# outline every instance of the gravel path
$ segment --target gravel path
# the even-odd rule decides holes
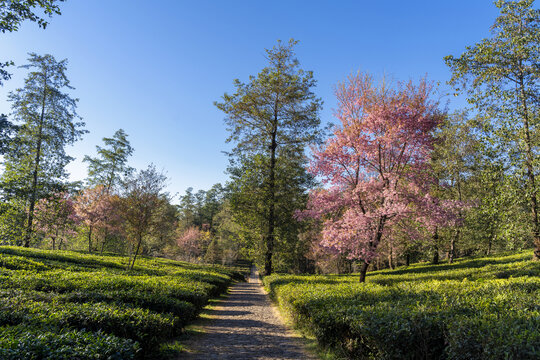
[[[180,359],[200,360],[221,359],[233,359],[237,360],[250,359],[317,359],[305,351],[299,339],[285,327],[262,287],[257,273],[252,272],[248,283],[239,283],[230,288],[230,295],[220,305],[210,312],[212,320],[203,329],[205,334],[188,346],[195,350],[191,353],[182,355]]]

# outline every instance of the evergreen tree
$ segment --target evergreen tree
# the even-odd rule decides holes
[[[88,182],[90,186],[103,185],[108,192],[121,182],[123,176],[129,175],[134,170],[126,164],[129,157],[133,152],[133,148],[131,147],[126,134],[123,129],[119,129],[115,133],[112,138],[103,138],[103,142],[105,143],[105,147],[96,146],[98,156],[94,158],[85,155],[83,161],[89,163],[88,168]]]
[[[5,169],[1,179],[4,199],[22,199],[25,204],[26,220],[23,246],[29,246],[32,230],[35,204],[37,200],[48,196],[63,189],[67,174],[64,167],[73,159],[65,153],[65,147],[80,139],[86,131],[81,128],[85,125],[75,112],[77,101],[64,91],[73,89],[66,75],[67,60],[58,61],[51,55],[39,56],[31,52],[28,65],[22,67],[31,70],[26,79],[24,87],[10,93],[9,100],[12,104],[13,118],[20,125],[10,148],[5,154],[4,163]]]
[[[238,224],[236,237],[240,244],[242,254],[246,254],[251,258],[255,259],[257,264],[266,264],[267,254],[266,232],[268,228],[268,215],[269,207],[267,203],[268,193],[268,183],[265,178],[268,170],[268,159],[264,154],[238,159],[234,166],[229,169],[231,180],[228,185],[230,188],[229,203],[233,216],[233,221]],[[276,156],[274,205],[275,211],[273,254],[272,258],[273,268],[283,271],[290,271],[296,269],[298,263],[302,261],[307,249],[299,244],[299,235],[303,228],[303,224],[295,218],[296,210],[305,208],[307,200],[307,190],[314,186],[312,177],[308,175],[305,169],[306,164],[303,156],[292,157],[285,148],[281,148]]]
[[[16,133],[17,127],[11,123],[8,119],[6,115],[0,113],[0,155],[3,155],[8,150],[10,146],[12,141],[12,137]]]
[[[273,258],[276,233],[276,224],[281,221],[278,217],[281,212],[278,208],[277,191],[277,184],[280,180],[277,176],[278,161],[285,161],[290,158],[302,156],[305,145],[317,139],[319,134],[319,113],[322,103],[315,95],[312,90],[316,84],[312,72],[302,70],[293,50],[298,41],[290,40],[286,45],[280,42],[271,49],[266,50],[266,56],[269,64],[256,76],[250,76],[248,84],[237,79],[234,83],[235,94],[224,94],[222,101],[214,104],[226,114],[225,121],[231,134],[227,141],[237,143],[231,154],[232,161],[242,159],[263,161],[259,189],[264,189],[264,196],[259,199],[259,205],[264,215],[266,228],[261,235],[264,243],[264,270],[267,275],[273,271],[272,257]]]

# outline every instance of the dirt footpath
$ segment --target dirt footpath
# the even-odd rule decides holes
[[[252,272],[248,283],[239,283],[230,288],[230,295],[214,309],[210,311],[211,320],[203,329],[205,334],[193,341],[189,346],[193,352],[183,354],[179,359],[201,360],[218,359],[233,359],[237,360],[250,359],[317,359],[304,350],[300,339],[294,336],[284,325],[263,289],[256,273]]]

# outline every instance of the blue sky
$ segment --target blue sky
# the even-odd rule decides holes
[[[207,189],[217,182],[225,182],[228,160],[221,152],[231,147],[224,142],[227,136],[222,115],[212,104],[226,92],[233,92],[232,79],[245,80],[265,66],[264,49],[272,47],[278,39],[286,40],[294,38],[300,41],[296,51],[302,67],[313,71],[318,83],[316,93],[325,101],[321,117],[323,123],[331,122],[334,105],[333,86],[352,72],[367,71],[378,77],[384,75],[399,80],[417,79],[425,75],[432,81],[441,83],[441,93],[448,92],[445,83],[451,76],[442,58],[447,54],[460,55],[466,47],[489,35],[489,28],[498,14],[491,0],[332,1],[271,1],[95,0],[91,1],[69,0],[61,5],[63,15],[52,18],[47,29],[43,30],[31,23],[24,23],[18,32],[0,35],[0,60],[14,60],[18,66],[24,64],[28,52],[49,53],[59,59],[68,58],[68,76],[75,88],[72,95],[80,99],[78,110],[91,132],[67,152],[77,159],[67,167],[74,181],[86,178],[86,167],[81,161],[85,154],[94,155],[96,145],[122,127],[126,131],[135,150],[129,164],[139,169],[153,163],[168,174],[170,193],[183,193],[186,188]],[[14,69],[13,79],[0,89],[0,112],[9,113],[8,92],[23,85],[25,71]],[[464,106],[463,98],[449,98],[451,110]]]

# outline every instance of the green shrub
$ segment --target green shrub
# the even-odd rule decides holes
[[[50,351],[50,359],[130,359],[136,354],[141,357],[157,349],[159,344],[179,335],[185,325],[195,317],[211,296],[215,296],[226,290],[234,277],[242,276],[240,272],[218,266],[197,265],[169,260],[141,257],[133,271],[126,271],[127,258],[119,256],[102,256],[66,251],[56,251],[0,246],[0,324],[3,328],[0,344],[0,359],[42,359]],[[29,342],[37,334],[41,334],[34,343]],[[21,339],[20,345],[16,344],[17,338]]]
[[[52,326],[56,328],[70,328],[85,329],[95,331],[101,331],[125,338],[132,339],[140,343],[144,350],[155,347],[160,342],[180,334],[182,329],[182,321],[171,315],[155,313],[145,309],[132,308],[102,303],[86,303],[82,304],[72,303],[63,304],[43,302],[14,298],[0,298],[0,325],[13,325],[23,323],[36,326]]]
[[[37,273],[20,271],[10,273],[6,271],[0,277],[0,286],[4,288],[16,288],[46,292],[69,293],[77,291],[89,292],[100,291],[125,291],[138,292],[142,294],[158,294],[193,303],[197,308],[201,308],[206,304],[209,297],[216,292],[215,286],[208,283],[169,276],[156,276],[142,275],[138,276],[122,274],[111,274],[104,271],[84,272],[68,272],[60,270],[54,270]]]
[[[147,309],[160,313],[170,313],[178,317],[184,324],[196,317],[196,307],[191,303],[171,297],[153,293],[141,293],[136,291],[122,290],[116,291],[99,291],[89,292],[77,291],[60,295],[56,298],[58,302],[75,302],[79,303],[92,302],[101,302],[112,303],[120,305],[125,305]]]
[[[25,258],[21,256],[7,256],[0,253],[0,268],[3,268],[17,270],[29,270],[40,271],[49,270],[50,266],[45,265],[44,263]]]
[[[529,261],[531,254],[513,254],[509,256],[475,259],[451,265],[431,266],[420,264],[407,269],[371,273],[367,283],[359,284],[357,276],[308,276],[274,275],[264,278],[264,283],[271,295],[298,326],[315,337],[321,346],[330,349],[339,356],[352,359],[537,359],[540,354],[540,264]]]
[[[2,289],[0,292],[0,298],[15,298],[19,301],[33,301],[53,303],[95,303],[100,302],[114,304],[121,306],[148,309],[160,313],[169,313],[178,317],[183,324],[195,318],[196,314],[196,310],[193,304],[183,301],[157,294],[151,294],[139,293],[136,291],[106,291],[86,292],[78,291],[61,294],[19,289]]]
[[[0,327],[0,358],[4,360],[125,360],[134,359],[139,351],[139,345],[131,340],[120,338],[100,332],[94,332],[70,330],[56,331],[24,327],[26,326]]]
[[[514,359],[527,360],[540,359],[540,311],[519,315],[483,314],[477,317],[455,318],[448,327],[448,341],[447,354],[449,359],[457,360],[480,359]]]

